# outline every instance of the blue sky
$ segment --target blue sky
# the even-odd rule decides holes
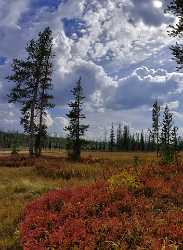
[[[12,72],[10,66],[13,58],[25,56],[25,45],[30,39],[35,38],[39,32],[49,25],[53,31],[55,53],[53,83],[56,108],[48,113],[48,123],[50,133],[63,134],[63,128],[68,122],[65,115],[70,97],[70,91],[78,77],[82,76],[86,101],[85,110],[87,114],[87,122],[91,125],[87,136],[91,138],[103,138],[105,129],[109,130],[113,121],[116,127],[118,123],[129,124],[133,131],[149,128],[151,124],[151,108],[154,100],[158,99],[163,108],[167,103],[175,116],[176,122],[182,132],[183,124],[183,74],[176,71],[176,66],[168,47],[176,42],[167,35],[168,25],[175,22],[174,17],[164,13],[165,5],[165,0],[64,0],[0,0],[0,120],[0,129],[8,130],[13,129],[21,129],[19,122],[19,111],[17,106],[8,104],[7,95],[12,85],[5,80],[6,76]]]

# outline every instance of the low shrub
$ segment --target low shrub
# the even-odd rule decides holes
[[[111,177],[110,177],[108,181],[109,185],[109,188],[112,192],[115,189],[121,187],[119,186],[124,186],[128,188],[129,190],[138,188],[140,185],[139,181],[138,181],[136,176],[132,174],[131,174],[126,170],[124,170],[118,174],[114,175]]]
[[[177,246],[179,250],[183,244],[183,212],[181,208],[183,197],[183,187],[176,184],[180,177],[174,176],[168,181],[162,177],[157,172],[155,176],[142,176],[138,179],[125,171],[118,175],[114,175],[109,182],[97,182],[89,186],[76,188],[52,191],[31,203],[25,208],[20,226],[21,244],[24,250],[59,249],[69,250],[73,249],[84,250],[94,250],[99,249],[104,250],[113,249],[134,250],[140,249],[163,250],[161,249],[170,250]],[[130,188],[138,187],[139,193],[138,197]],[[109,186],[112,180],[117,180],[117,185],[112,181],[112,192],[109,192]],[[163,169],[158,170],[163,172]]]
[[[74,178],[95,179],[99,177],[104,178],[108,178],[111,174],[111,169],[110,164],[106,163],[103,161],[100,162],[88,159],[83,160],[80,162],[74,162],[64,159],[51,159],[47,160],[43,159],[38,162],[36,162],[35,166],[38,173],[38,174],[46,177],[57,178],[62,178],[68,180]],[[114,168],[113,172],[118,171],[117,168],[118,167]]]

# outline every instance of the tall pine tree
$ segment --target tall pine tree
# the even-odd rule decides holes
[[[48,101],[53,97],[49,93],[51,86],[52,62],[52,32],[48,26],[43,32],[40,32],[37,40],[31,40],[26,47],[26,51],[28,55],[26,59],[14,59],[12,64],[12,68],[13,74],[7,77],[11,81],[15,81],[15,86],[11,90],[9,96],[9,102],[20,103],[21,107],[21,124],[23,125],[25,133],[29,134],[29,151],[31,156],[34,154],[40,154],[41,148],[41,138],[46,132],[46,124],[43,120],[43,116],[46,120],[46,108],[50,108],[54,106]]]
[[[53,69],[53,65],[52,60],[54,56],[52,50],[53,44],[52,31],[48,28],[46,28],[44,32],[39,34],[41,35],[40,36],[38,42],[38,47],[40,51],[39,54],[43,54],[44,58],[41,76],[39,88],[38,116],[38,131],[36,135],[35,152],[38,157],[41,153],[42,145],[43,141],[42,141],[44,136],[46,136],[47,132],[46,120],[47,116],[47,109],[53,108],[54,106],[50,100],[54,98],[53,97],[50,93],[52,89],[52,77],[51,79]]]
[[[120,123],[117,129],[117,131],[116,142],[118,151],[120,151],[122,148],[122,130],[121,125]]]
[[[158,158],[159,152],[159,142],[160,144],[159,138],[160,134],[159,136],[160,122],[160,104],[159,106],[157,99],[153,105],[152,114],[152,129],[151,134],[153,139],[153,143],[154,143],[156,147],[157,156]]]
[[[112,122],[112,124],[110,134],[110,143],[109,147],[111,152],[115,151],[114,150],[115,142],[114,126]]]
[[[162,128],[161,135],[161,151],[163,159],[164,162],[167,163],[171,162],[173,160],[172,147],[171,142],[172,144],[172,138],[173,120],[173,115],[170,111],[167,105],[166,105],[163,116]]]
[[[130,133],[129,126],[125,125],[123,129],[122,144],[123,144],[122,147],[123,145],[123,150],[128,151],[129,150],[130,138]]]
[[[144,134],[142,130],[140,137],[140,150],[143,151],[145,150],[145,147]]]
[[[69,125],[65,127],[65,129],[68,133],[67,140],[68,138],[68,144],[69,157],[70,157],[74,160],[80,160],[81,152],[81,147],[83,142],[82,138],[87,130],[89,126],[90,125],[87,125],[81,124],[81,120],[85,119],[86,117],[83,113],[83,106],[84,102],[82,101],[86,98],[83,95],[83,89],[81,85],[81,77],[80,77],[76,84],[76,85],[71,92],[73,96],[73,101],[69,104],[70,110],[67,116],[69,119]]]

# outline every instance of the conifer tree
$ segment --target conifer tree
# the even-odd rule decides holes
[[[130,133],[129,128],[126,124],[123,129],[123,135],[122,139],[123,149],[126,151],[130,150],[129,149],[130,137]]]
[[[156,145],[156,149],[157,155],[158,157],[159,151],[159,137],[160,121],[160,106],[157,101],[157,99],[153,105],[152,116],[152,129],[151,133],[153,140],[154,144]]]
[[[171,133],[171,140],[174,150],[177,151],[178,149],[178,138],[177,134],[178,128],[174,126]]]
[[[83,113],[83,106],[85,97],[83,95],[83,89],[81,85],[81,76],[78,81],[77,80],[76,85],[71,92],[73,96],[73,101],[69,104],[70,110],[67,116],[69,119],[69,125],[65,127],[65,129],[68,133],[67,140],[68,140],[67,147],[68,145],[69,157],[70,157],[74,160],[80,160],[81,151],[81,147],[83,142],[82,138],[87,130],[89,126],[90,125],[87,125],[81,124],[81,120],[85,119],[86,117]]]
[[[171,144],[172,140],[172,136],[173,122],[173,115],[170,111],[167,105],[166,105],[163,116],[162,128],[161,135],[161,148],[163,159],[163,161],[167,162],[171,162],[173,160],[172,157],[173,157],[172,152]]]
[[[143,151],[144,151],[145,147],[144,134],[142,130],[140,137],[140,150]]]
[[[46,132],[46,127],[45,122],[43,125],[43,116],[45,119],[47,114],[45,109],[53,106],[48,102],[52,97],[49,93],[51,87],[52,61],[52,32],[48,26],[43,32],[40,32],[37,40],[32,39],[28,44],[26,48],[26,51],[28,55],[26,59],[14,59],[12,64],[12,68],[13,74],[7,77],[11,81],[15,81],[15,86],[11,90],[9,96],[9,102],[16,103],[20,103],[21,107],[21,124],[23,125],[25,133],[29,134],[29,151],[31,156],[36,153],[38,147],[40,153],[40,142],[41,138]],[[36,137],[38,137],[36,145],[35,143]]]
[[[40,54],[43,54],[44,56],[43,66],[41,76],[39,89],[38,116],[39,121],[38,122],[38,131],[36,135],[35,152],[38,157],[41,153],[42,145],[42,139],[47,133],[46,119],[47,115],[47,109],[53,108],[55,106],[49,101],[54,98],[53,97],[50,93],[52,89],[52,82],[51,84],[52,79],[51,77],[53,69],[53,65],[52,60],[54,56],[52,51],[53,43],[52,32],[49,28],[45,28],[44,32],[40,33],[38,43],[38,47],[40,50]]]
[[[122,148],[121,149],[122,145],[122,132],[121,125],[120,123],[117,129],[117,137],[116,135],[117,139],[116,137],[117,149],[120,151]]]
[[[113,122],[112,125],[110,133],[110,151],[113,152],[114,151],[115,141],[114,127]]]
[[[178,128],[174,126],[171,133],[171,137],[172,149],[174,155],[174,159],[176,163],[177,165],[178,163],[178,150],[179,152],[178,145],[178,136],[177,134]]]
[[[175,15],[177,19],[177,21],[176,25],[173,26],[173,25],[170,26],[171,30],[169,31],[169,35],[176,38],[179,40],[175,45],[170,47],[170,48],[175,59],[177,64],[177,69],[179,70],[183,68],[183,45],[181,37],[182,37],[183,31],[183,1],[181,0],[171,0],[168,6],[168,9],[167,9],[170,13]]]
[[[170,145],[171,139],[171,133],[173,125],[173,115],[170,111],[168,106],[166,105],[163,116],[162,129],[161,136],[161,140],[164,145]]]

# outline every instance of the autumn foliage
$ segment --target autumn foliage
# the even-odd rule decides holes
[[[120,172],[118,177],[116,173],[106,181],[101,181],[85,187],[79,187],[70,189],[56,190],[49,193],[34,201],[25,208],[20,228],[21,236],[21,244],[24,250],[46,250],[62,249],[66,250],[77,249],[81,250],[110,249],[134,250],[137,249],[166,250],[183,249],[183,168],[174,166],[162,166],[153,165],[149,166],[144,166],[137,169],[130,168]]]

